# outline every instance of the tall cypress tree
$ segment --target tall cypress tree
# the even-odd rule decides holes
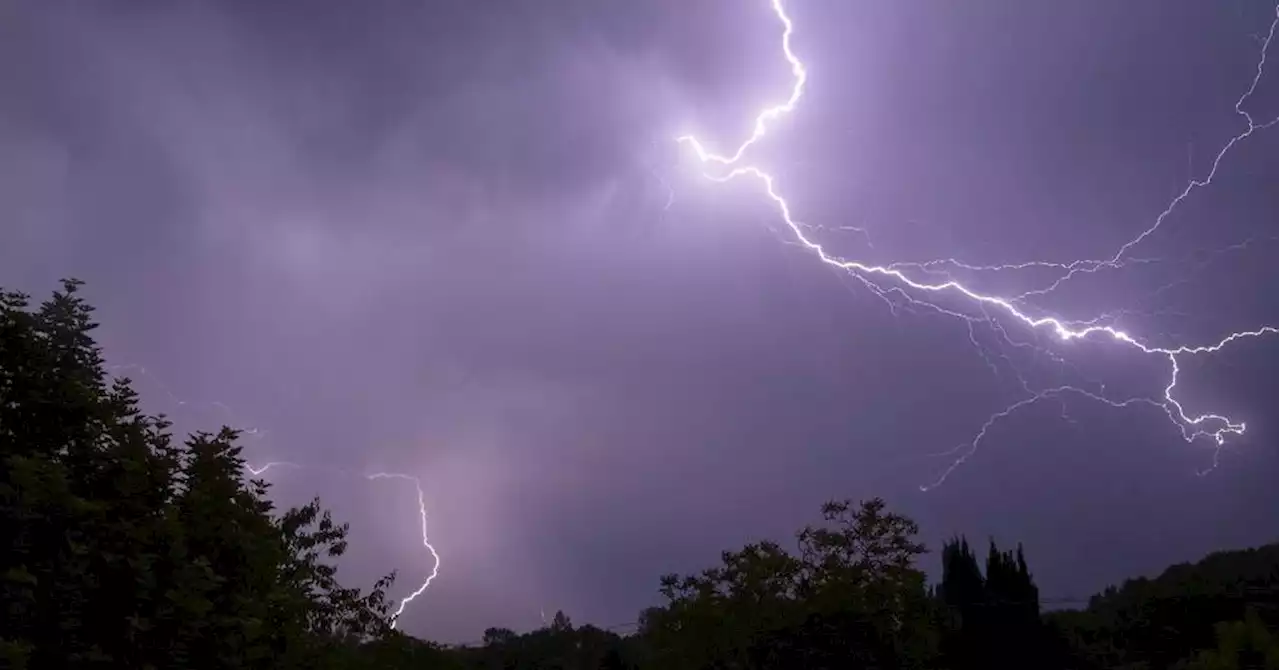
[[[967,540],[962,536],[948,541],[943,548],[943,579],[935,592],[943,612],[941,648],[945,663],[952,667],[1017,668],[1035,666],[1034,652],[1042,639],[1038,594],[1020,544],[1016,551],[1001,551],[993,539],[989,544],[984,570],[980,569],[978,561]]]
[[[980,661],[985,638],[983,612],[985,601],[984,578],[976,557],[965,538],[961,535],[945,543],[942,551],[943,577],[937,591],[942,607],[942,613],[940,651],[945,661],[953,667],[969,667]]]

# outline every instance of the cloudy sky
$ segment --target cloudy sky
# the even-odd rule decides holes
[[[1162,409],[1139,403],[1120,410],[1073,392],[1032,403],[994,424],[969,460],[928,491],[994,414],[1042,389],[1068,384],[1107,399],[1162,398],[1169,362],[1099,336],[1066,344],[956,296],[911,292],[883,276],[871,287],[799,248],[757,180],[715,184],[676,136],[689,131],[726,153],[751,132],[755,112],[791,91],[779,21],[766,0],[487,2],[452,0],[191,1],[0,4],[0,285],[45,295],[63,275],[87,279],[109,360],[187,431],[230,422],[258,430],[245,439],[251,462],[290,461],[316,468],[270,471],[282,503],[318,494],[354,527],[348,577],[359,582],[396,568],[398,598],[428,575],[412,485],[357,476],[386,469],[421,477],[441,574],[401,620],[406,631],[443,640],[473,640],[490,624],[528,630],[556,608],[600,626],[625,622],[655,600],[658,575],[701,568],[747,540],[787,537],[829,498],[881,496],[919,521],[933,545],[952,532],[1024,543],[1045,596],[1064,600],[1211,550],[1277,539],[1276,338],[1243,339],[1212,355],[1181,357],[1178,393],[1189,414],[1219,412],[1249,425],[1216,456],[1211,440],[1187,443]],[[747,157],[773,174],[807,233],[834,253],[872,265],[954,258],[972,265],[1107,258],[1150,225],[1250,122],[1233,107],[1253,80],[1276,9],[1266,2],[793,1],[794,49],[810,70],[805,97]],[[1233,145],[1207,187],[1193,190],[1119,268],[1084,274],[1020,305],[1029,313],[1113,324],[1154,347],[1213,344],[1232,332],[1276,324],[1277,133],[1272,125]],[[940,283],[947,274],[983,292],[1007,297],[1050,284],[1060,269],[968,271],[945,264],[911,276]],[[1260,124],[1276,118],[1274,42],[1257,92],[1240,107]]]

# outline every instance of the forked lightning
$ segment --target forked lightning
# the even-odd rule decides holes
[[[1173,394],[1179,377],[1179,358],[1216,352],[1236,340],[1277,334],[1275,325],[1230,334],[1211,344],[1158,348],[1125,331],[1106,325],[1097,325],[1103,318],[1070,321],[1031,312],[1024,302],[1028,296],[1049,294],[1076,276],[1139,261],[1127,258],[1127,253],[1156,231],[1181,202],[1197,189],[1210,185],[1228,151],[1258,131],[1276,125],[1277,119],[1260,125],[1241,107],[1256,90],[1262,78],[1268,51],[1277,31],[1277,22],[1272,21],[1250,88],[1236,101],[1235,110],[1249,125],[1219,150],[1206,177],[1192,180],[1152,223],[1106,259],[1056,263],[1041,261],[993,266],[973,266],[950,258],[931,262],[878,265],[834,256],[806,234],[806,226],[795,219],[790,204],[776,189],[774,177],[759,166],[742,164],[742,160],[752,146],[766,136],[770,122],[794,110],[804,94],[808,79],[807,70],[792,48],[793,23],[780,0],[771,0],[772,9],[783,26],[782,53],[788,62],[794,79],[789,97],[782,103],[765,109],[756,116],[752,133],[731,155],[715,154],[692,134],[675,138],[689,147],[704,165],[722,170],[702,173],[709,179],[723,183],[742,176],[759,179],[798,244],[813,253],[822,262],[849,273],[888,302],[887,294],[896,294],[912,304],[970,321],[970,327],[976,318],[929,302],[930,294],[947,294],[972,302],[1003,336],[1004,330],[987,314],[987,309],[1005,314],[1029,328],[1049,331],[1065,342],[1095,336],[1104,337],[1145,354],[1167,357],[1169,367],[1168,382],[1159,398],[1139,397],[1117,400],[1074,386],[1061,386],[1035,391],[1022,382],[1029,395],[991,415],[971,441],[950,452],[960,454],[933,483],[920,487],[923,491],[940,484],[976,450],[992,426],[1016,411],[1043,399],[1075,393],[1118,408],[1144,404],[1162,408],[1188,442],[1207,436],[1220,448],[1229,434],[1243,434],[1247,426],[1219,413],[1189,415]],[[987,294],[972,289],[953,279],[939,282],[908,274],[914,269],[926,275],[948,265],[975,270],[1000,271],[1035,267],[1060,269],[1064,273],[1043,288],[1009,297]]]

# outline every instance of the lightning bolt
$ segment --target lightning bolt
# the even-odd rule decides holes
[[[395,628],[400,616],[408,605],[425,591],[438,575],[441,561],[439,555],[429,540],[427,530],[427,513],[423,489],[419,478],[399,473],[392,473],[380,472],[367,475],[368,480],[387,479],[398,479],[411,482],[415,489],[417,497],[422,544],[432,556],[433,562],[431,572],[419,587],[402,600],[393,615],[391,627]]]
[[[423,546],[432,557],[432,567],[430,573],[417,589],[401,600],[391,619],[391,628],[396,629],[400,617],[408,606],[426,590],[438,575],[441,563],[439,554],[429,540],[427,525],[428,518],[424,490],[420,479],[411,475],[393,472],[378,472],[359,476],[370,481],[392,479],[406,481],[413,485],[417,499],[421,539]],[[286,461],[275,461],[256,467],[247,464],[245,469],[255,477],[263,475],[273,468],[304,469],[319,469],[346,475],[354,474],[347,470],[322,466],[308,466]]]
[[[393,479],[405,481],[412,484],[416,493],[422,543],[432,558],[432,566],[429,576],[412,592],[400,601],[392,617],[391,628],[396,628],[400,616],[415,599],[422,595],[439,574],[441,560],[438,552],[429,540],[427,529],[427,512],[424,489],[419,478],[407,474],[391,472],[382,472],[363,474],[344,469],[318,465],[306,465],[288,461],[273,461],[257,466],[246,463],[245,470],[253,477],[260,477],[275,469],[306,470],[319,470],[346,476],[357,476],[369,481]],[[149,378],[176,407],[191,407],[192,403],[177,396],[154,374],[148,371],[146,367],[135,364],[108,365],[109,370],[117,376],[125,372],[132,371]],[[217,401],[207,401],[208,405],[218,408],[230,421],[230,425],[244,425],[227,404]],[[242,429],[243,434],[258,438],[264,437],[267,432],[258,428]]]
[[[935,481],[920,487],[924,492],[944,483],[948,476],[974,454],[996,424],[1020,410],[1049,398],[1063,401],[1063,414],[1066,418],[1064,395],[1078,395],[1119,409],[1142,404],[1162,410],[1188,443],[1206,437],[1216,444],[1214,462],[1228,435],[1243,435],[1247,426],[1219,413],[1189,414],[1175,397],[1180,369],[1179,358],[1215,353],[1237,340],[1278,334],[1276,326],[1262,326],[1252,330],[1231,333],[1210,344],[1169,347],[1153,346],[1126,331],[1102,323],[1108,315],[1073,321],[1031,312],[1022,302],[1028,297],[1050,293],[1078,275],[1153,260],[1126,258],[1128,253],[1155,232],[1182,202],[1198,189],[1210,186],[1229,150],[1261,130],[1275,126],[1280,119],[1260,124],[1242,107],[1261,82],[1269,48],[1277,31],[1277,21],[1272,22],[1251,84],[1235,105],[1235,110],[1247,123],[1247,128],[1230,139],[1217,153],[1206,176],[1191,180],[1148,227],[1119,247],[1115,253],[1103,259],[1057,263],[1042,261],[993,266],[976,266],[949,259],[919,263],[879,265],[838,257],[805,234],[808,226],[795,219],[790,202],[777,189],[774,177],[762,168],[741,162],[751,147],[766,136],[770,123],[793,111],[803,97],[808,80],[807,69],[792,48],[794,25],[781,0],[771,0],[771,8],[782,26],[782,53],[789,64],[794,82],[787,100],[758,112],[751,135],[729,155],[715,154],[693,135],[678,136],[675,141],[690,148],[704,166],[703,176],[719,184],[743,177],[758,179],[792,235],[791,242],[812,253],[821,262],[851,275],[888,304],[891,310],[896,309],[889,296],[897,296],[913,308],[922,308],[968,321],[971,342],[978,344],[972,326],[979,318],[930,303],[930,295],[954,296],[977,306],[1006,342],[1014,344],[988,311],[1005,315],[1033,331],[1048,331],[1064,343],[1098,337],[1146,354],[1168,359],[1169,379],[1158,399],[1141,397],[1117,400],[1074,386],[1060,386],[1035,391],[1022,379],[1022,386],[1029,395],[990,415],[971,440],[946,453],[960,453]],[[1039,268],[1057,269],[1063,273],[1043,288],[1008,297],[981,292],[951,278],[935,280],[907,274],[914,269],[929,275],[935,267],[948,265],[965,269],[993,271]],[[995,363],[982,354],[988,365],[995,371]],[[707,172],[706,167],[718,168],[720,172]]]

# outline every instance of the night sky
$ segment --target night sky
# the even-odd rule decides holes
[[[1031,403],[995,423],[969,459],[928,492],[993,414],[1042,390],[1067,384],[1108,399],[1162,398],[1170,364],[1104,335],[1066,342],[957,294],[908,291],[895,279],[842,273],[800,246],[755,178],[715,184],[680,135],[689,131],[723,154],[750,135],[756,114],[792,90],[779,21],[766,0],[234,1],[22,3],[0,4],[0,286],[46,296],[64,275],[86,279],[109,362],[184,431],[245,426],[246,458],[319,467],[267,471],[281,504],[319,496],[354,529],[344,574],[361,585],[395,568],[399,599],[429,574],[411,483],[358,476],[388,470],[420,476],[441,574],[400,620],[405,631],[443,641],[475,640],[487,625],[528,630],[559,608],[579,623],[620,624],[655,602],[661,573],[701,569],[750,539],[786,539],[830,498],[881,496],[918,520],[932,547],[953,533],[1023,543],[1045,598],[1070,601],[1120,579],[1213,551],[1277,540],[1276,336],[1240,339],[1212,355],[1183,356],[1176,395],[1189,414],[1222,413],[1249,426],[1218,452],[1210,439],[1188,442],[1162,409],[1138,402],[1121,410],[1071,392]],[[1151,224],[1250,122],[1233,107],[1252,84],[1277,7],[1264,1],[792,1],[793,49],[809,70],[805,95],[743,159],[772,173],[807,235],[841,257],[879,265],[951,258],[973,265],[1108,258]],[[1277,325],[1277,128],[1268,125],[1231,146],[1207,187],[1194,189],[1116,268],[1102,268],[1019,304],[1026,313],[1114,325],[1151,347],[1213,345],[1231,333]],[[1060,268],[984,271],[906,265],[919,282],[959,280],[980,293],[1008,297],[1051,284]],[[1277,118],[1275,41],[1256,91],[1240,107],[1260,125]]]

